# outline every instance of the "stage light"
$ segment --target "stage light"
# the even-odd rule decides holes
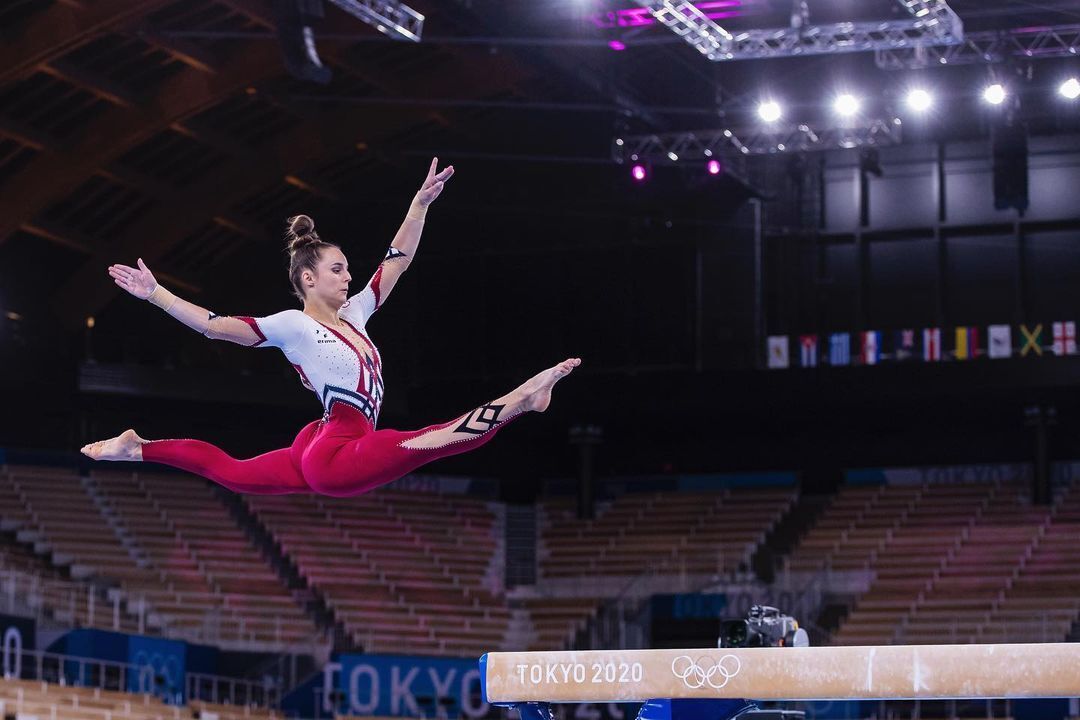
[[[647,178],[648,173],[644,165],[636,164],[631,167],[631,176],[635,182],[644,182]]]
[[[933,98],[928,91],[921,88],[916,88],[909,91],[906,97],[906,104],[908,108],[915,112],[922,113],[930,109],[933,104]]]
[[[833,106],[835,112],[842,117],[851,117],[858,113],[860,106],[859,100],[854,96],[850,94],[842,94],[835,99]]]
[[[712,159],[707,162],[707,170],[710,175],[719,175],[723,169],[721,164],[719,160],[715,159]]]
[[[679,159],[678,155],[674,152],[670,150],[667,154],[667,157],[673,162],[677,162]]]
[[[1080,81],[1075,77],[1071,77],[1062,83],[1059,87],[1058,91],[1060,95],[1069,100],[1076,100],[1080,95]]]
[[[782,115],[782,110],[779,104],[774,101],[767,101],[761,103],[758,107],[757,111],[760,119],[765,122],[770,123],[777,121]]]
[[[999,83],[995,83],[988,86],[984,89],[982,97],[988,103],[994,105],[999,105],[1004,102],[1007,94],[1005,87]]]
[[[302,0],[277,0],[273,3],[266,3],[274,7],[278,39],[286,69],[295,78],[324,85],[330,82],[333,74],[330,68],[323,64],[317,52],[315,35],[313,27],[324,19],[324,9],[321,2],[315,3]]]

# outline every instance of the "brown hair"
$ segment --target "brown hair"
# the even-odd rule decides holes
[[[305,295],[302,283],[302,271],[309,270],[315,274],[323,247],[339,247],[321,240],[314,228],[314,221],[307,215],[297,215],[287,219],[286,241],[290,259],[289,276],[295,295],[303,302]]]

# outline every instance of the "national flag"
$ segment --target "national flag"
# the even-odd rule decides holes
[[[863,364],[868,365],[873,365],[878,363],[881,357],[881,333],[878,331],[866,331],[861,334],[862,340],[860,357]]]
[[[923,360],[927,362],[935,362],[941,360],[941,333],[939,328],[925,328],[923,331]]]
[[[992,325],[988,327],[989,333],[989,342],[988,353],[990,358],[994,359],[1007,358],[1011,357],[1012,350],[1011,333],[1011,327],[1008,325]]]
[[[789,367],[789,347],[788,336],[783,335],[781,336],[772,336],[768,337],[768,367],[771,369],[783,369]]]
[[[801,367],[816,367],[818,363],[818,339],[817,335],[801,335],[799,339],[800,347]]]
[[[850,335],[847,333],[834,333],[829,336],[829,364],[835,366],[845,366],[850,364]]]
[[[1029,329],[1027,325],[1020,325],[1020,329],[1022,338],[1021,356],[1027,356],[1029,353],[1040,357],[1043,353],[1042,341],[1043,325],[1040,323]]]
[[[1074,355],[1077,351],[1075,322],[1071,321],[1065,322],[1056,322],[1052,323],[1053,340],[1053,353],[1058,356],[1069,355]]]
[[[896,336],[896,350],[894,356],[896,361],[902,362],[907,361],[913,358],[915,351],[915,331],[911,329],[897,331]]]
[[[957,327],[955,330],[955,337],[954,358],[958,360],[974,359],[978,354],[978,327]]]

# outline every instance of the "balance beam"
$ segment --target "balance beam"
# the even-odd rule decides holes
[[[643,702],[653,698],[785,700],[1032,698],[1080,696],[1080,644],[1014,644],[654,650],[535,652],[491,652],[480,658],[483,693],[488,703],[507,705],[572,702]]]

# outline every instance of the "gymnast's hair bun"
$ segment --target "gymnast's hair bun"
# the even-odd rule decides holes
[[[298,215],[287,219],[288,226],[286,237],[289,252],[294,253],[305,246],[322,242],[314,229],[314,222],[308,215]]]

